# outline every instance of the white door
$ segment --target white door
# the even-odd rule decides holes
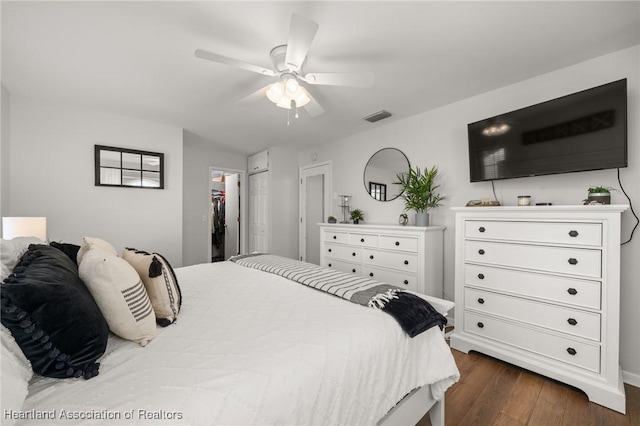
[[[299,252],[300,260],[320,265],[320,235],[317,223],[325,222],[328,216],[332,214],[331,209],[331,162],[300,168],[300,226],[299,231],[300,237]]]
[[[209,195],[211,199],[209,215],[208,240],[208,259],[215,260],[225,260],[234,254],[244,252],[248,248],[247,235],[247,199],[246,184],[241,183],[246,181],[246,171],[213,166],[209,166]],[[225,198],[224,211],[225,209],[224,246],[214,246],[214,232],[215,228],[214,215],[213,195],[223,190]],[[228,179],[236,183],[227,183]],[[224,252],[224,258],[218,258]]]
[[[249,225],[249,252],[269,252],[269,247],[268,241],[269,235],[268,222],[269,218],[268,205],[268,172],[261,172],[249,176],[249,208],[250,212]]]
[[[226,176],[225,183],[225,203],[226,207],[225,220],[225,245],[224,256],[225,260],[232,256],[236,255],[240,253],[240,232],[239,234],[240,226],[240,183],[238,174],[231,174]]]

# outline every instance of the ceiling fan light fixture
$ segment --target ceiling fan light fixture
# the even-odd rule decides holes
[[[284,88],[284,84],[281,82],[277,82],[270,85],[266,91],[266,95],[270,101],[277,104],[282,98],[285,92]]]
[[[279,107],[287,109],[291,109],[291,105],[292,99],[286,96],[284,96],[275,104]]]
[[[294,100],[297,107],[302,107],[310,102],[311,98],[307,92],[294,77],[289,77],[281,80],[268,86],[266,93],[268,99],[279,107],[287,109],[292,109],[292,103]]]
[[[294,78],[290,78],[285,82],[285,86],[288,93],[292,95],[295,95],[300,89],[300,85],[296,79]]]
[[[300,92],[296,98],[294,99],[298,107],[302,107],[309,103],[310,102],[310,98],[308,94],[304,88],[300,87]]]

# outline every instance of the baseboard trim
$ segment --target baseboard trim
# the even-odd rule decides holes
[[[622,372],[623,382],[632,386],[640,388],[640,375],[628,372],[623,370]]]

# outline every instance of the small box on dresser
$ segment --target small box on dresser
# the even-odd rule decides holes
[[[621,213],[629,207],[625,205],[557,206],[453,208],[456,214],[455,279],[455,331],[451,337],[451,347],[466,353],[472,350],[484,353],[576,387],[585,392],[590,400],[619,412],[625,413],[625,394],[619,362],[620,255],[620,235]]]
[[[332,224],[320,223],[321,254],[321,266],[361,275],[413,291],[441,298],[443,291],[443,240],[444,226],[417,227],[413,226]]]

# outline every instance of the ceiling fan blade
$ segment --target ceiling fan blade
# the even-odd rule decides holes
[[[209,60],[220,63],[233,66],[250,71],[261,74],[269,76],[275,76],[276,74],[273,70],[262,67],[244,62],[239,60],[227,57],[217,54],[200,49],[195,50],[195,56],[199,58]]]
[[[309,101],[304,107],[305,109],[309,114],[310,116],[315,117],[320,115],[324,113],[325,111],[320,105],[317,101],[307,90],[307,94],[310,99],[310,103]]]
[[[362,73],[312,73],[304,75],[301,79],[311,85],[328,85],[354,87],[372,87],[376,78],[372,72],[364,72]]]
[[[291,71],[299,71],[302,66],[310,47],[319,27],[317,23],[297,14],[293,14],[291,20],[285,60],[285,64]]]
[[[272,84],[268,84],[245,97],[237,101],[236,104],[245,104],[254,102],[266,96],[266,92],[269,87]]]

